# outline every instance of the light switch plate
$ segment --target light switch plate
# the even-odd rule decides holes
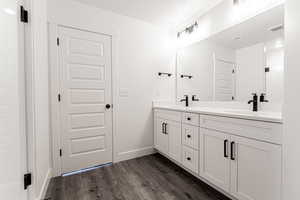
[[[129,97],[129,92],[128,88],[120,88],[119,91],[119,96],[122,97]]]

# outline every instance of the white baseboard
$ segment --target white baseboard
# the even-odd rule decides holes
[[[37,200],[43,200],[45,197],[50,181],[52,177],[52,170],[51,167],[48,171],[44,181],[43,184],[42,188],[39,195],[36,199]]]
[[[151,147],[146,147],[129,151],[125,152],[123,152],[117,153],[116,158],[115,157],[114,162],[118,162],[132,159],[148,155],[155,153],[157,151],[155,151],[153,146],[149,146]]]

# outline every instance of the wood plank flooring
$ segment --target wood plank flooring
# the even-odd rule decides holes
[[[70,176],[53,178],[50,182],[47,192],[45,200],[231,200],[207,185],[159,154],[152,155],[127,161],[121,162],[110,166],[106,166],[95,170]]]

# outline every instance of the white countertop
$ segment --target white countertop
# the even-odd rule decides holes
[[[282,123],[282,116],[281,112],[277,112],[263,111],[254,112],[249,110],[223,108],[205,107],[186,107],[179,105],[169,105],[163,104],[161,105],[154,105],[153,108],[156,109],[163,109],[177,111],[194,113],[210,115],[221,116],[235,118],[252,120],[269,122],[276,123]]]

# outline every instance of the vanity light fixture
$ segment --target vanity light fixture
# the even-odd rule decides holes
[[[239,4],[239,0],[233,0],[233,4],[235,5]]]
[[[184,33],[192,34],[190,33],[194,32],[195,29],[198,28],[198,22],[196,21],[195,23],[185,28],[184,30],[177,33],[177,38],[178,38]]]
[[[280,24],[269,28],[269,31],[274,32],[281,30],[284,30],[284,25],[282,24]]]

